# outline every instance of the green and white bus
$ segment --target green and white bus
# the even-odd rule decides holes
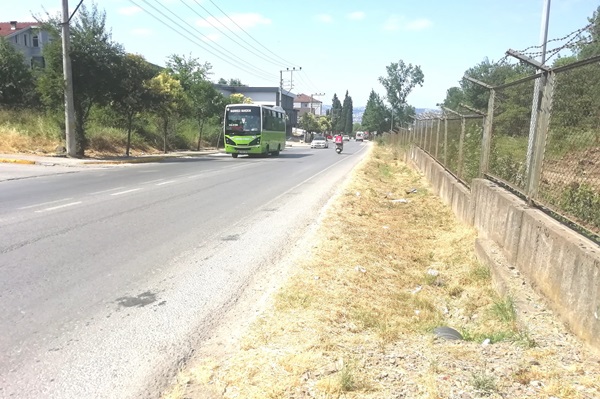
[[[226,106],[224,121],[224,143],[226,153],[231,154],[234,159],[240,154],[254,155],[259,154],[269,154],[278,155],[285,148],[286,134],[286,113],[281,107],[256,104],[232,104]]]

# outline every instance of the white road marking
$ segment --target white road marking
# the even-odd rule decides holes
[[[124,191],[111,194],[113,196],[115,196],[124,194],[134,192],[142,189],[140,188],[134,188],[136,189],[132,189]]]
[[[172,181],[167,181],[155,184],[158,186],[167,184],[172,183],[177,181],[175,180],[170,180]]]
[[[157,179],[149,181],[147,181],[140,184],[148,184],[164,181],[164,178],[159,178],[161,179]]]
[[[119,187],[118,187],[105,190],[94,192],[89,194],[92,195],[100,194],[104,193],[121,189],[126,188],[123,186]]]
[[[38,207],[55,203],[71,200],[73,198],[65,198],[63,199],[52,201],[42,203],[28,206],[17,208],[20,210],[27,209],[31,208]]]
[[[83,202],[81,201],[76,201],[78,202],[74,202],[57,206],[44,209],[35,211],[36,213],[47,212],[45,211],[50,211],[67,207],[80,204]]]

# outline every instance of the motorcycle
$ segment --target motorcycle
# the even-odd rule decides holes
[[[336,153],[341,154],[343,148],[343,144],[341,143],[336,143],[336,147],[335,149]]]

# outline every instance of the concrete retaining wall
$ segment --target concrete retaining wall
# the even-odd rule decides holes
[[[426,153],[413,146],[406,154],[406,160],[424,174],[432,184],[433,192],[449,205],[460,220],[476,227],[481,238],[493,241],[501,250],[508,262],[519,269],[527,278],[535,289],[547,299],[549,304],[575,334],[600,352],[600,246],[576,233],[542,212],[528,207],[526,203],[506,190],[487,180],[474,178],[470,191]]]

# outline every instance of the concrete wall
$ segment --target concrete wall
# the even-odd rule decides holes
[[[498,246],[507,261],[525,275],[535,289],[547,299],[550,306],[576,335],[596,349],[600,351],[600,246],[571,230],[539,210],[529,208],[525,202],[504,189],[485,179],[474,179],[469,190],[441,167],[434,159],[418,148],[412,147],[406,154],[406,160],[424,174],[431,183],[433,192],[449,205],[460,220],[476,227],[480,238],[490,240]]]

